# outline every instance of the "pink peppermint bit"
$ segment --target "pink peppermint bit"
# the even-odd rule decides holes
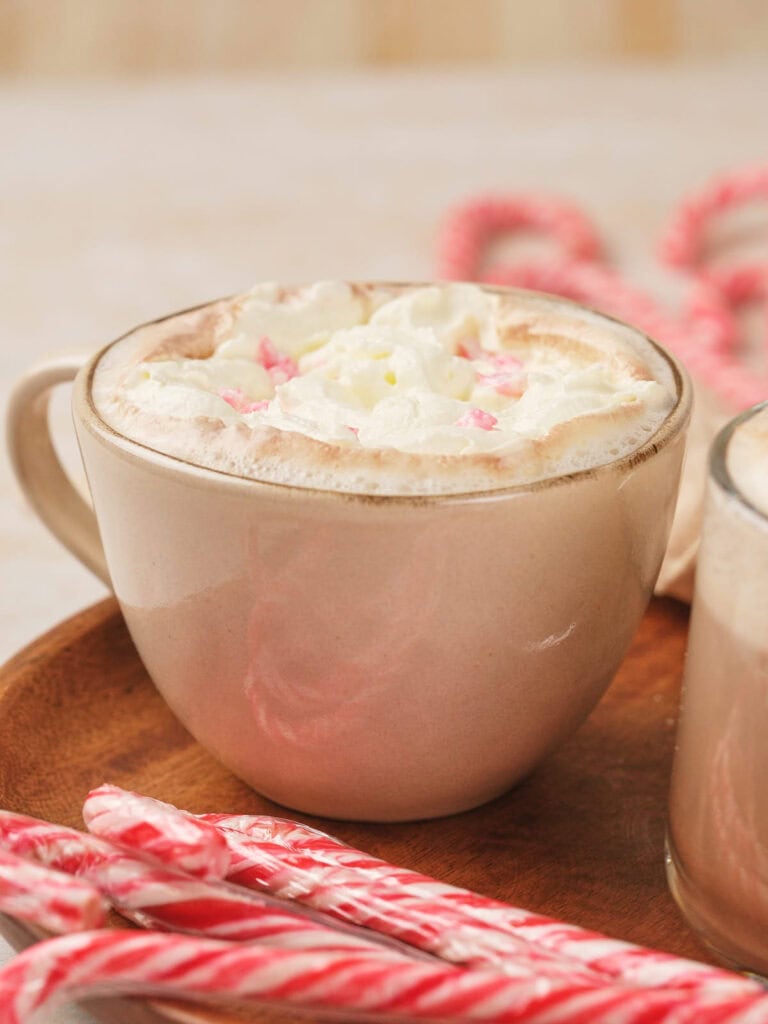
[[[479,408],[472,408],[456,421],[455,425],[461,427],[474,427],[488,431],[493,429],[496,425],[498,421],[493,415]]]
[[[285,383],[298,375],[298,369],[293,360],[289,360],[290,365],[283,365],[271,368],[267,370],[274,386],[276,387],[281,384]]]
[[[279,351],[271,340],[265,336],[260,339],[255,360],[267,370],[275,386],[284,383],[298,375],[298,367],[295,361],[288,355]]]
[[[269,404],[268,400],[251,401],[240,388],[222,388],[218,390],[218,395],[223,399],[234,409],[241,414],[245,414],[265,410]]]
[[[260,339],[257,350],[256,361],[266,369],[270,369],[275,366],[279,365],[283,357],[283,355],[275,346],[269,337],[264,336]]]
[[[457,345],[456,353],[459,357],[471,360],[478,358],[480,354],[480,345],[476,338],[466,338]]]
[[[242,390],[238,388],[220,388],[217,393],[225,401],[234,409],[241,413],[245,404],[247,404],[247,398]]]
[[[523,366],[522,361],[517,357],[511,353],[500,353],[493,356],[491,361],[495,368],[506,371],[521,370]]]
[[[513,397],[519,397],[524,393],[526,386],[526,378],[524,374],[517,372],[508,372],[502,371],[496,373],[478,376],[478,382],[481,386],[489,388],[504,396]]]

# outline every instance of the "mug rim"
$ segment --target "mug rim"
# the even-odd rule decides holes
[[[219,486],[229,489],[255,488],[261,493],[284,497],[292,495],[306,499],[381,505],[409,505],[428,506],[492,501],[626,471],[655,456],[677,437],[687,424],[692,406],[692,385],[689,375],[676,356],[642,330],[611,315],[563,297],[534,290],[468,282],[488,292],[541,299],[594,315],[606,322],[632,332],[653,348],[670,368],[676,393],[675,401],[658,428],[639,447],[624,455],[596,466],[504,487],[467,491],[430,494],[385,494],[344,491],[263,480],[199,464],[161,451],[122,433],[104,420],[93,399],[92,382],[98,365],[109,350],[138,331],[234,298],[215,299],[152,319],[133,327],[96,351],[82,368],[75,387],[74,404],[81,399],[83,424],[105,443],[110,442],[124,454],[158,469],[181,477],[215,481]],[[416,288],[456,282],[377,282],[364,282],[379,287]]]
[[[737,502],[764,525],[768,525],[768,514],[753,504],[743,492],[734,479],[727,465],[729,444],[735,432],[740,426],[768,408],[768,399],[741,412],[727,423],[719,432],[712,443],[709,458],[709,475],[726,495]]]

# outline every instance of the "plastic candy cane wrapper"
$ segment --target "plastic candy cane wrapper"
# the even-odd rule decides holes
[[[193,1001],[276,1004],[289,1008],[354,1015],[354,1019],[506,1022],[524,1024],[767,1024],[768,996],[736,995],[728,998],[670,988],[640,989],[544,979],[515,979],[502,974],[413,961],[376,960],[353,953],[300,952],[232,944],[168,934],[102,930],[55,938],[31,947],[0,970],[0,1024],[29,1024],[38,1013],[72,999],[99,996],[166,996]]]
[[[402,958],[403,954],[347,931],[328,927],[297,912],[290,913],[269,899],[225,883],[212,883],[145,862],[95,837],[25,816],[0,811],[0,847],[19,857],[31,859],[45,866],[77,876],[102,892],[122,915],[142,926],[193,933],[234,941],[265,942],[277,947],[299,949],[353,951],[382,958]]]
[[[28,862],[4,850],[0,850],[0,912],[24,921],[48,932],[60,933],[93,929],[105,922],[106,905],[98,889],[84,881]]]
[[[576,978],[651,987],[666,984],[692,989],[712,989],[721,993],[761,991],[756,982],[719,969],[621,942],[503,904],[370,857],[323,833],[296,823],[272,818],[212,814],[201,818],[220,829],[227,839],[232,857],[229,879],[237,884],[301,902],[341,920],[374,929],[455,963],[517,973],[524,965],[544,975],[563,974]],[[108,828],[110,838],[119,842],[119,821],[125,830],[133,829],[136,804],[124,802],[117,787],[102,787],[87,798],[84,815],[92,829]]]

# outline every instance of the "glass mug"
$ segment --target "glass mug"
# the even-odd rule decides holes
[[[768,500],[768,482],[762,483],[762,494],[755,495],[751,481],[768,478],[768,406],[768,402],[739,416],[722,430],[712,446],[705,517],[699,557],[679,726],[672,776],[667,851],[667,876],[673,894],[691,926],[716,953],[733,966],[768,976]]]

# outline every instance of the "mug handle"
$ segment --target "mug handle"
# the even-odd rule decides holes
[[[111,582],[94,511],[80,495],[65,472],[52,442],[48,419],[48,409],[51,392],[56,385],[73,381],[86,360],[84,356],[64,356],[45,363],[29,371],[13,389],[8,407],[7,426],[8,447],[12,466],[21,489],[45,525],[86,567],[112,590]]]

